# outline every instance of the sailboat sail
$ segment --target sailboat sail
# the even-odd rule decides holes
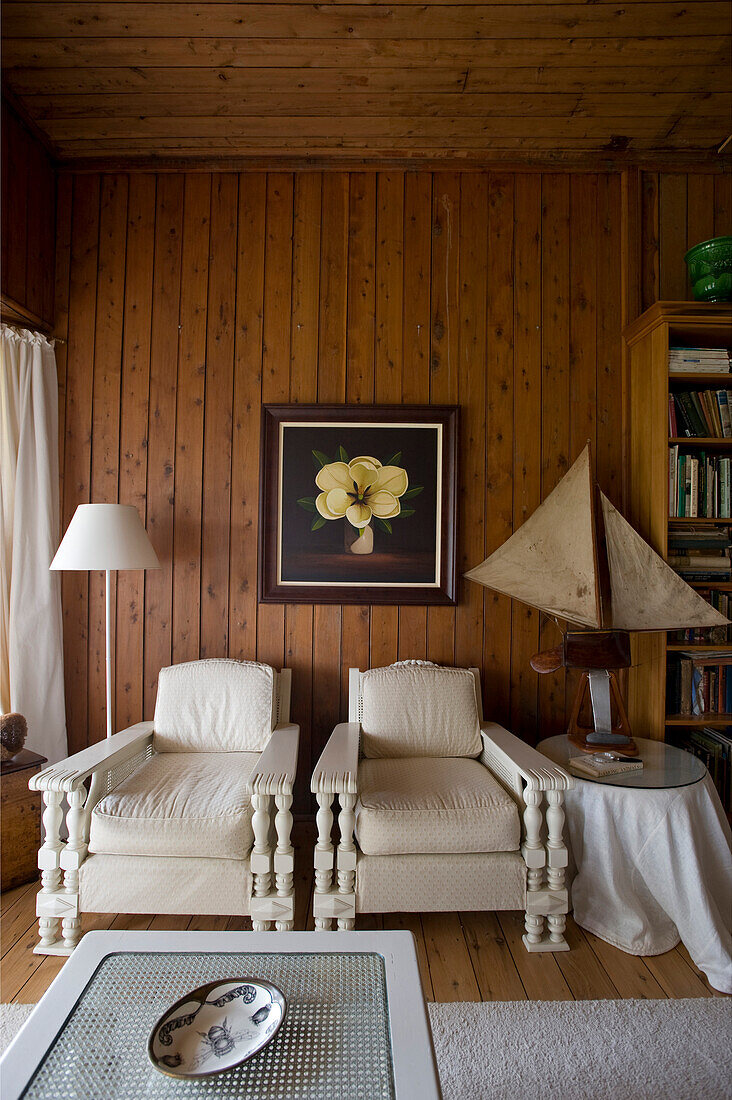
[[[610,578],[613,629],[633,631],[666,630],[724,625],[729,621],[693,590],[638,534],[605,496],[601,495]]]
[[[595,488],[591,472],[588,446],[548,497],[525,522],[501,547],[465,575],[470,579],[573,624],[591,628],[636,631],[653,631],[723,625],[729,621],[705,601],[654,552],[604,495],[600,492],[605,544],[595,549],[593,513]],[[597,560],[606,554],[609,574],[610,606],[601,611]]]
[[[466,577],[557,617],[588,627],[601,627],[598,609],[598,590],[593,549],[593,532],[591,495],[593,490],[589,462],[589,453],[586,449],[546,499],[513,535],[480,565],[466,573]]]

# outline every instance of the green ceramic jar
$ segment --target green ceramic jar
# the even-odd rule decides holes
[[[698,301],[717,302],[732,300],[732,236],[724,236],[702,242],[690,249],[685,256],[694,299]]]

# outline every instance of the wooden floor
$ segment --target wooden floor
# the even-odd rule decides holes
[[[625,954],[579,928],[570,917],[566,934],[572,951],[555,954],[528,954],[522,945],[523,913],[452,913],[365,915],[357,920],[358,929],[408,929],[416,936],[425,998],[430,1001],[551,1000],[626,998],[652,999],[723,996],[712,989],[681,946],[660,956],[641,958]],[[0,1002],[35,1003],[65,963],[65,958],[34,955],[33,949],[38,940],[35,912],[36,882],[4,893],[1,899]],[[248,930],[251,926],[248,918],[217,916],[89,915],[83,916],[83,931],[109,928],[143,930]],[[312,838],[309,826],[296,826],[297,872],[296,928],[312,928]]]

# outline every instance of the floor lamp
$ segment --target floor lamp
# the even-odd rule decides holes
[[[131,505],[109,504],[83,504],[78,506],[50,566],[51,571],[81,571],[104,570],[106,579],[106,703],[107,737],[112,737],[112,680],[110,571],[125,569],[158,569],[160,564],[135,507]]]

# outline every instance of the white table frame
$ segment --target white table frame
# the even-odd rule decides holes
[[[91,931],[85,935],[0,1060],[0,1080],[3,1100],[17,1100],[27,1087],[101,962],[110,954],[135,952],[300,953],[376,953],[384,958],[396,1100],[440,1100],[441,1094],[428,1018],[421,983],[414,937],[409,931],[367,932],[134,932],[122,931]]]

